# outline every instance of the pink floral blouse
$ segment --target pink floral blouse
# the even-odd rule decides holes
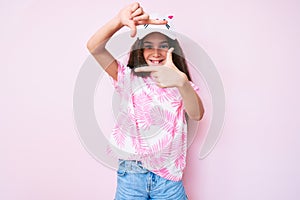
[[[187,141],[187,125],[185,115],[185,111],[182,98],[177,88],[161,88],[157,86],[154,80],[150,77],[142,78],[133,74],[130,68],[119,63],[118,68],[118,81],[114,81],[114,86],[116,91],[117,97],[120,101],[119,109],[116,118],[116,122],[111,134],[110,143],[111,148],[115,154],[119,158],[130,160],[138,160],[142,161],[144,167],[156,174],[164,178],[175,181],[181,180],[186,163]],[[196,92],[200,89],[191,82],[190,83]]]

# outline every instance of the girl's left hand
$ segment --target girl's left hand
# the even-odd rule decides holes
[[[167,23],[167,21],[165,20],[150,19],[150,16],[146,13],[138,2],[135,2],[127,6],[120,10],[117,16],[122,26],[128,26],[131,30],[131,37],[134,37],[136,34],[137,30],[136,26],[139,25],[149,24],[162,25]]]
[[[159,87],[163,88],[176,87],[180,87],[184,85],[184,83],[188,80],[186,75],[177,68],[174,64],[172,60],[172,53],[174,49],[173,47],[168,50],[165,64],[162,66],[154,66],[140,67],[135,69],[135,72],[151,72],[151,76],[156,82]]]

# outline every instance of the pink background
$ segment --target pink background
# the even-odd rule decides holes
[[[211,154],[203,160],[198,159],[201,141],[196,139],[191,148],[184,182],[191,200],[269,200],[297,199],[300,194],[299,190],[300,180],[300,134],[299,114],[300,110],[299,80],[300,26],[300,2],[291,0],[263,1],[251,0],[175,1],[145,0],[140,2],[148,12],[176,13],[176,30],[193,39],[203,48],[213,61],[222,78],[226,95],[226,118],[221,138]],[[94,159],[81,145],[73,119],[72,100],[75,81],[81,66],[89,54],[85,45],[90,36],[125,5],[133,1],[102,0],[84,1],[57,0],[49,1],[12,0],[0,2],[0,48],[1,56],[0,89],[1,93],[0,106],[0,178],[0,199],[11,200],[70,199],[74,200],[113,199],[116,183],[114,171],[104,166]]]

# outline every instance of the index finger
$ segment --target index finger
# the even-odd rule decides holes
[[[169,22],[167,20],[153,19],[149,19],[148,22],[148,24],[161,25],[166,24]]]
[[[167,24],[168,21],[166,20],[152,19],[146,18],[143,14],[142,16],[134,17],[133,19],[136,23],[136,24],[140,25],[147,24],[159,25],[163,25]]]
[[[147,67],[139,67],[134,69],[135,72],[154,72],[158,70],[158,67],[149,66]]]

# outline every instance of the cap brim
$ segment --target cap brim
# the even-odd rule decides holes
[[[142,39],[147,35],[151,33],[158,32],[163,34],[174,40],[176,39],[176,36],[174,32],[170,30],[166,29],[158,28],[139,28],[141,29],[137,29],[137,37],[140,39]]]

